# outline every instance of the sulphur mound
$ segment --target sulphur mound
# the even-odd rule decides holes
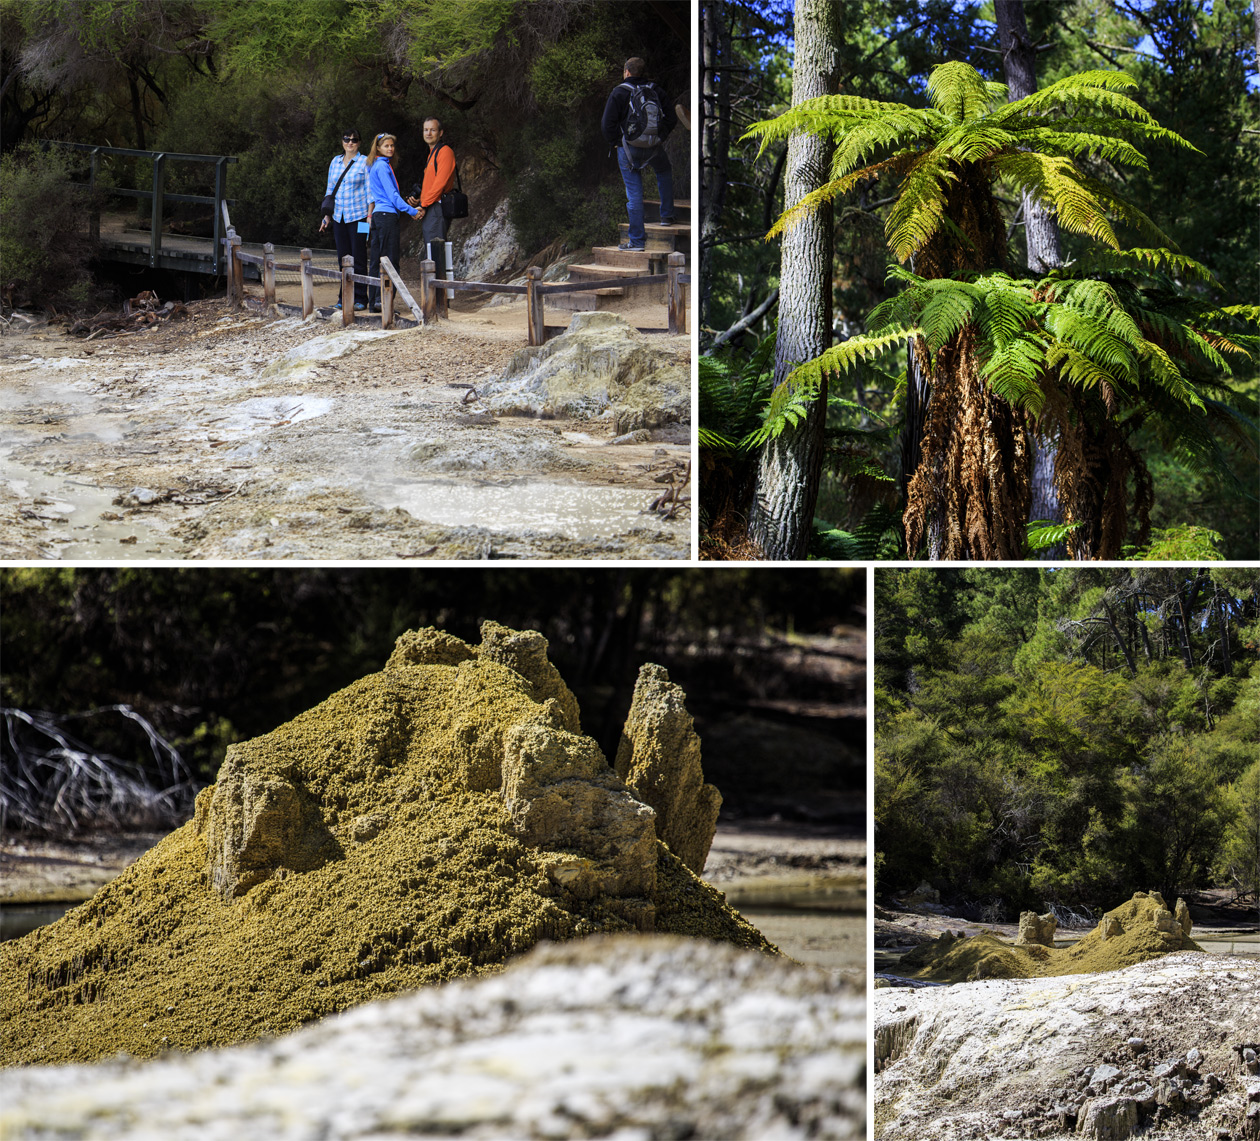
[[[57,922],[0,947],[0,1053],[5,1063],[88,1061],[122,1052],[138,1056],[238,1042],[278,1033],[377,997],[493,969],[539,942],[631,930],[698,936],[765,951],[775,950],[657,837],[657,815],[610,768],[592,739],[581,735],[577,702],[549,661],[543,636],[486,623],[476,648],[432,628],[403,635],[383,671],[362,679],[269,734],[229,749],[215,786],[199,794],[195,819],[171,834],[90,900]],[[626,750],[656,758],[637,723]],[[650,687],[673,705],[679,697],[655,671]],[[713,823],[701,845],[689,834],[693,859],[707,850]],[[694,792],[695,771],[688,766],[679,776]],[[655,763],[656,793],[668,779]]]
[[[1190,937],[1190,922],[1185,903],[1179,899],[1175,913],[1169,910],[1159,892],[1136,892],[1130,901],[1106,913],[1096,928],[1068,949],[1058,949],[1032,944],[1011,944],[989,933],[962,939],[947,932],[934,942],[921,945],[902,957],[900,967],[911,970],[915,978],[943,982],[959,982],[990,978],[1018,978],[1049,977],[1112,971],[1177,951],[1202,951]]]

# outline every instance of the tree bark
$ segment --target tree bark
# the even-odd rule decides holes
[[[766,559],[781,560],[805,558],[821,476],[827,399],[826,379],[804,422],[788,428],[764,446],[759,463],[756,494],[750,514],[749,533]],[[828,205],[800,222],[784,235],[781,252],[779,314],[774,384],[782,383],[795,365],[817,357],[830,345],[832,320],[831,270],[833,246],[833,215]],[[795,56],[793,63],[792,106],[833,91],[838,70],[839,14],[834,0],[796,0],[794,11]],[[819,136],[799,132],[789,140],[785,176],[785,210],[822,185],[829,173],[831,144]]]
[[[1010,101],[1026,98],[1037,90],[1034,50],[1028,34],[1023,0],[995,0],[995,13]],[[1057,223],[1041,204],[1026,193],[1023,199],[1028,268],[1034,273],[1041,274],[1062,264]],[[1029,515],[1030,520],[1062,521],[1063,513],[1054,482],[1054,470],[1057,447],[1056,437],[1033,432],[1034,454],[1032,468],[1032,502]],[[1065,551],[1062,543],[1041,553],[1043,558],[1055,560],[1063,558]]]
[[[730,33],[723,6],[715,0],[706,0],[701,6],[701,114],[702,118],[700,180],[701,221],[699,319],[701,329],[709,326],[712,288],[712,247],[706,242],[715,239],[719,229],[725,200],[731,119],[729,76],[718,75],[730,58]]]

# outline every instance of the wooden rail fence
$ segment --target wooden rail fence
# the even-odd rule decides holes
[[[526,284],[518,285],[437,278],[434,260],[422,260],[418,301],[414,298],[389,260],[382,257],[380,277],[354,274],[352,256],[342,257],[340,270],[321,269],[312,263],[312,250],[302,249],[299,263],[276,263],[273,243],[264,243],[262,256],[243,252],[241,239],[231,227],[223,241],[228,268],[228,298],[233,308],[239,308],[244,301],[243,266],[247,262],[261,267],[265,306],[275,305],[275,275],[277,271],[297,273],[301,276],[303,318],[314,312],[313,286],[315,277],[340,281],[342,323],[345,327],[354,323],[354,283],[378,287],[381,292],[381,328],[394,328],[398,298],[406,304],[419,324],[428,324],[447,314],[446,290],[526,295],[528,345],[541,345],[545,342],[544,299],[547,295],[593,289],[592,282],[541,283],[542,269],[533,265],[526,270]],[[685,310],[683,286],[691,283],[691,275],[683,271],[686,256],[677,252],[667,255],[668,273],[644,276],[600,279],[597,287],[664,284],[667,291],[668,331],[671,335],[685,332]]]

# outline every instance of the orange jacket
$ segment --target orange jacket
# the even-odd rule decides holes
[[[420,202],[422,207],[427,208],[435,204],[446,191],[450,189],[454,182],[456,161],[453,150],[449,144],[439,142],[435,151],[431,151],[425,164]]]

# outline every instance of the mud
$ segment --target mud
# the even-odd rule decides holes
[[[591,421],[493,415],[476,390],[503,375],[524,343],[523,331],[468,312],[432,327],[392,331],[230,310],[219,300],[191,303],[188,314],[145,333],[89,342],[46,325],[0,339],[0,557],[12,559],[317,559],[550,557],[655,559],[689,557],[691,521],[685,512],[670,520],[649,509],[671,478],[684,482],[690,431],[676,422],[613,446],[619,421],[613,409]]]
[[[198,796],[196,818],[164,839],[86,903],[56,922],[0,947],[0,1042],[5,1063],[91,1061],[121,1051],[139,1056],[234,1043],[281,1032],[380,996],[458,977],[491,972],[540,941],[639,929],[716,940],[774,953],[766,939],[654,837],[652,809],[632,800],[589,738],[580,737],[577,704],[545,656],[545,639],[487,624],[478,648],[431,629],[403,636],[388,664],[275,731],[230,749],[217,785]]]

